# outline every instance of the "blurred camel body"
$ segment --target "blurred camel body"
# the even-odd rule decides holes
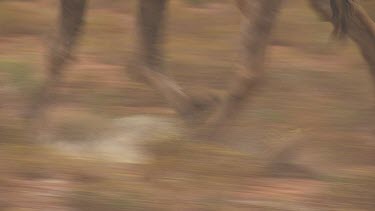
[[[211,115],[203,122],[211,128],[215,128],[215,131],[226,123],[229,117],[233,117],[234,112],[249,95],[249,91],[261,82],[264,69],[264,62],[266,50],[272,29],[282,4],[282,0],[236,0],[237,5],[243,17],[242,26],[242,62],[228,89],[226,96],[221,99],[209,97],[204,100],[189,95],[172,79],[163,73],[163,38],[168,0],[139,0],[138,5],[137,25],[138,32],[137,41],[138,47],[136,51],[134,66],[128,69],[161,94],[171,107],[185,119],[191,120],[193,115],[203,108],[207,108],[215,102]],[[47,79],[30,111],[34,117],[38,117],[47,106],[54,89],[58,84],[64,69],[70,59],[80,33],[82,29],[88,0],[60,0],[60,16],[58,25],[58,34],[51,47],[48,57],[47,69],[49,74]],[[354,0],[309,0],[313,9],[321,16],[334,24],[334,34],[339,36],[347,35],[357,44],[370,67],[371,72],[375,77],[375,31],[374,23],[360,6]]]

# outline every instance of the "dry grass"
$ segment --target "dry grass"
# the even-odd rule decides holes
[[[46,0],[32,1],[1,1],[0,6],[0,37],[4,44],[0,49],[0,69],[1,83],[17,92],[1,91],[3,112],[0,116],[0,173],[8,176],[0,178],[7,181],[9,177],[30,179],[44,177],[57,177],[72,178],[78,184],[68,201],[79,210],[151,210],[175,210],[185,204],[193,210],[254,210],[254,207],[237,207],[224,201],[227,195],[218,193],[243,189],[247,190],[245,186],[237,187],[251,177],[259,174],[263,164],[256,154],[266,152],[269,146],[289,136],[291,128],[313,129],[314,135],[304,132],[300,142],[309,143],[301,147],[303,157],[311,157],[314,167],[318,168],[328,163],[344,166],[368,163],[374,151],[373,145],[364,145],[371,138],[370,129],[373,115],[370,111],[372,87],[366,67],[353,43],[338,47],[329,41],[330,24],[322,22],[308,7],[304,1],[292,0],[285,6],[273,36],[273,42],[267,62],[267,78],[265,84],[244,108],[228,134],[223,136],[232,147],[198,143],[176,137],[160,137],[161,142],[148,146],[154,157],[152,164],[129,170],[126,165],[109,163],[97,160],[78,160],[66,157],[53,150],[27,144],[23,135],[23,124],[16,112],[22,108],[24,101],[22,95],[29,95],[40,81],[38,77],[43,71],[41,48],[44,44],[39,35],[49,33],[56,13],[56,4]],[[134,27],[135,1],[113,0],[109,1],[93,0],[90,5],[86,28],[78,52],[80,60],[70,66],[60,88],[58,99],[61,109],[50,113],[50,121],[60,137],[78,142],[89,137],[92,132],[104,127],[105,121],[93,117],[89,112],[112,116],[147,112],[152,108],[157,108],[154,114],[168,109],[156,93],[145,85],[128,79],[119,66],[125,64],[134,47]],[[194,1],[189,3],[198,3],[197,7],[187,6],[186,1],[172,1],[168,28],[166,48],[168,72],[190,91],[207,92],[213,89],[220,93],[224,90],[235,68],[238,58],[240,17],[231,1],[215,1],[215,5],[208,1]],[[349,178],[333,177],[327,182],[334,186],[327,203],[346,202],[345,206],[353,210],[366,210],[374,193],[371,189],[374,182],[371,176],[355,175]],[[155,179],[151,181],[144,181],[145,171]],[[374,4],[368,0],[364,2],[370,11]],[[320,162],[318,156],[328,158]]]

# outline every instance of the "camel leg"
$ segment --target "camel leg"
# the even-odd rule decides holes
[[[167,6],[169,0],[140,0],[139,3],[137,22],[138,28],[138,32],[137,67],[136,74],[142,78],[148,84],[158,92],[176,112],[176,113],[185,118],[191,117],[192,111],[192,102],[190,98],[175,81],[164,73],[163,60],[163,50],[162,45],[164,37],[164,32]]]
[[[72,51],[77,41],[78,36],[82,28],[87,1],[85,0],[60,0],[60,15],[58,25],[58,30],[56,38],[54,39],[49,51],[47,58],[47,78],[36,95],[35,100],[31,106],[27,114],[27,119],[32,120],[36,118],[42,118],[43,112],[51,102],[52,95],[61,78],[62,72],[72,55]]]
[[[240,106],[249,96],[251,91],[260,83],[263,75],[265,55],[271,32],[271,30],[276,20],[276,17],[281,6],[282,0],[237,0],[237,4],[243,16],[242,27],[242,44],[243,48],[242,59],[242,65],[237,72],[226,96],[222,103],[207,123],[210,133],[215,133],[215,131],[220,131],[220,128],[227,122],[230,117],[234,117]]]

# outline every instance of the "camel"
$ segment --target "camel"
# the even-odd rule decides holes
[[[241,34],[242,44],[242,62],[231,84],[228,88],[226,96],[222,98],[208,97],[203,100],[188,94],[171,78],[166,75],[163,70],[163,48],[164,32],[168,0],[139,0],[137,18],[137,41],[138,47],[135,52],[134,66],[129,71],[161,94],[171,107],[184,119],[188,122],[203,108],[212,110],[211,115],[203,121],[206,128],[211,128],[209,133],[213,133],[225,125],[227,119],[234,117],[236,112],[243,101],[250,96],[249,92],[263,81],[264,63],[267,47],[272,29],[282,5],[283,0],[234,0],[242,16],[242,30]],[[50,100],[54,89],[59,82],[64,69],[72,58],[75,47],[83,29],[88,0],[60,0],[60,17],[57,25],[58,33],[49,50],[47,68],[48,76],[29,112],[31,119],[40,116]],[[360,5],[354,0],[309,0],[312,8],[322,17],[334,25],[333,35],[339,38],[348,37],[356,43],[369,66],[371,72],[375,77],[375,24]]]

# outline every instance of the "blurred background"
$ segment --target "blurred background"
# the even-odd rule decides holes
[[[351,211],[375,209],[375,190],[374,93],[373,82],[367,66],[356,46],[351,40],[335,41],[330,38],[332,27],[330,23],[322,21],[305,0],[286,0],[273,33],[267,56],[265,81],[240,111],[238,116],[219,140],[197,141],[186,135],[184,125],[157,92],[145,84],[130,78],[125,69],[135,47],[135,30],[136,0],[90,0],[84,32],[75,54],[76,60],[64,70],[63,78],[56,91],[53,103],[47,110],[43,141],[32,141],[27,138],[23,114],[45,77],[45,62],[46,50],[58,16],[58,1],[42,0],[0,0],[0,210],[216,210],[254,210],[267,211],[340,210]],[[223,94],[239,62],[240,36],[240,15],[231,0],[172,0],[169,7],[166,44],[166,70],[189,92]],[[362,6],[375,19],[375,1],[361,0]]]

